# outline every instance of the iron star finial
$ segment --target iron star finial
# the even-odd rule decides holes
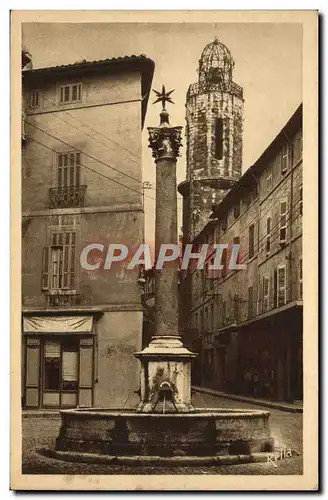
[[[152,103],[155,104],[159,102],[162,102],[162,106],[164,110],[165,108],[165,103],[168,102],[174,104],[174,103],[170,97],[169,96],[173,93],[175,89],[169,90],[171,91],[166,92],[165,87],[166,86],[162,85],[162,92],[159,92],[153,89],[153,90],[157,96],[157,99]]]

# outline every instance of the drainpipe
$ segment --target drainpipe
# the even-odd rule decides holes
[[[290,217],[289,240],[288,245],[289,249],[287,258],[288,260],[288,295],[287,300],[292,301],[292,236],[293,234],[292,230],[293,214],[293,168],[292,161],[290,161],[291,168],[290,185]],[[288,401],[291,397],[291,364],[292,340],[290,336],[292,332],[289,332],[288,339],[287,350],[287,371],[288,377],[286,377],[287,385],[286,390],[286,394]],[[285,130],[284,132],[285,137],[289,145],[289,152],[288,159],[291,160],[292,144]]]
[[[292,241],[293,231],[292,227],[293,217],[293,180],[294,176],[293,175],[293,167],[292,162],[290,162],[291,166],[290,199],[290,219],[289,238],[288,245],[289,249],[288,256],[288,294],[287,301],[292,301]],[[289,158],[291,161],[292,144],[286,132],[284,131],[285,137],[289,145]]]

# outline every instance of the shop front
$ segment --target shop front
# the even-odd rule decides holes
[[[95,364],[95,344],[94,315],[72,315],[68,316],[62,315],[28,315],[23,317],[23,407],[28,409],[49,408],[91,407],[93,403]]]

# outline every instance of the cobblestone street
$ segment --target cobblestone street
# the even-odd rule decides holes
[[[65,462],[43,456],[38,450],[46,446],[53,446],[60,427],[60,419],[54,415],[44,418],[32,416],[23,419],[23,474],[144,474],[148,475],[157,474],[208,474],[231,475],[237,474],[256,475],[281,475],[302,474],[302,414],[270,409],[270,425],[277,449],[284,448],[292,450],[292,456],[275,462],[276,467],[271,463],[240,464],[236,465],[208,467],[142,467],[112,466],[96,464],[95,465]],[[195,394],[193,398],[194,405],[198,407],[215,408],[242,408],[259,409],[259,406],[209,395]]]

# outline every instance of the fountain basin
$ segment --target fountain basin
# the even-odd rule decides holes
[[[62,422],[60,432],[56,442],[56,451],[80,454],[94,454],[98,456],[152,457],[188,457],[247,456],[263,452],[269,452],[273,450],[273,440],[270,435],[268,422],[269,418],[269,412],[260,410],[222,410],[217,409],[196,409],[189,413],[140,413],[133,410],[80,409],[64,410],[60,411]]]

